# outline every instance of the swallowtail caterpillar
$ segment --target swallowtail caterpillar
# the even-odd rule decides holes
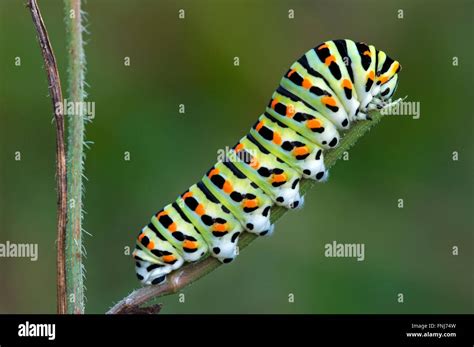
[[[271,207],[275,204],[290,209],[300,208],[305,200],[300,194],[299,185],[302,178],[323,181],[327,179],[328,174],[323,161],[324,151],[338,146],[340,138],[338,131],[349,129],[355,121],[369,119],[368,111],[386,107],[397,87],[400,64],[373,46],[349,40],[326,41],[310,50],[294,63],[282,78],[265,111],[247,134],[233,148],[229,156],[238,159],[220,161],[211,168],[200,181],[189,188],[174,201],[156,213],[139,234],[133,256],[136,262],[137,277],[143,284],[158,284],[165,281],[167,274],[179,268],[186,262],[198,261],[209,254],[224,263],[229,263],[236,257],[239,235],[248,232],[263,236],[272,234],[274,227],[270,221]]]

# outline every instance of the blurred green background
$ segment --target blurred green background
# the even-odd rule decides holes
[[[85,236],[87,279],[87,313],[102,313],[139,284],[135,277],[133,261],[123,253],[152,214],[194,182],[215,162],[218,149],[231,145],[247,131],[264,108],[281,77],[293,61],[310,48],[327,39],[348,38],[369,42],[400,61],[403,67],[397,96],[421,103],[421,118],[389,116],[350,151],[350,161],[340,161],[331,172],[330,180],[308,193],[305,208],[279,220],[274,237],[257,240],[231,265],[224,266],[184,290],[186,303],[180,303],[176,295],[161,299],[165,313],[462,313],[473,312],[473,119],[471,104],[473,97],[472,1],[155,1],[96,0],[85,3],[88,20],[87,46],[89,101],[96,102],[96,118],[87,128],[87,139],[93,142],[86,161],[85,229],[94,236]],[[55,313],[55,133],[43,64],[31,19],[23,1],[0,0],[0,147],[0,241],[39,243],[39,260],[0,258],[0,313]],[[63,3],[59,1],[39,1],[58,61],[64,89],[66,84],[66,48]],[[331,241],[365,243],[365,261],[324,257],[324,245]],[[185,104],[186,114],[178,114],[178,104]],[[404,293],[405,303],[397,303],[397,293]],[[178,9],[185,9],[185,20],[178,19]],[[14,161],[15,151],[21,151],[22,161]],[[452,151],[459,151],[459,161],[452,161]],[[405,208],[397,208],[398,198],[404,198]],[[452,256],[452,246],[459,246],[459,256]],[[240,67],[232,65],[235,56],[240,57]],[[294,9],[295,19],[288,19],[288,10]],[[453,56],[459,57],[459,66],[452,66]],[[124,57],[130,57],[131,67],[124,66]],[[294,294],[295,303],[288,303],[288,294]],[[124,161],[125,151],[130,152],[131,161]],[[15,66],[15,57],[21,57],[21,66]],[[403,10],[404,19],[397,18],[399,9]]]

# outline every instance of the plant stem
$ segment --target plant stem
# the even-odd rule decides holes
[[[82,180],[83,176],[85,115],[84,108],[76,106],[83,104],[86,95],[84,89],[85,79],[85,57],[83,48],[81,0],[65,0],[65,4],[68,47],[68,104],[72,102],[77,112],[69,113],[68,126],[68,146],[67,161],[68,185],[67,189],[68,213],[69,218],[66,229],[66,261],[67,287],[67,313],[83,314],[85,309],[84,298],[84,270],[82,262],[83,251],[82,238],[82,223],[83,213],[82,206],[83,184]]]
[[[134,313],[145,313],[145,309],[140,306],[153,299],[175,293],[222,265],[216,258],[209,257],[199,262],[188,264],[168,275],[165,283],[159,285],[143,287],[134,291],[120,301],[107,312],[107,314]],[[338,147],[325,152],[324,157],[324,161],[327,169],[330,169],[343,154],[344,152],[349,150],[357,141],[361,137],[373,126],[379,122],[383,116],[377,112],[371,113],[372,121],[363,121],[356,123],[344,134]],[[239,241],[239,248],[242,250],[258,237],[250,233],[243,233]],[[271,219],[274,223],[285,214],[288,210],[282,207],[274,206],[271,212]],[[300,189],[302,195],[306,193],[316,182],[308,180],[303,180]]]
[[[64,116],[62,108],[57,106],[62,104],[62,92],[60,80],[55,57],[43,19],[36,0],[28,0],[27,5],[31,13],[34,25],[36,30],[44,61],[48,79],[48,85],[53,106],[56,129],[56,170],[57,192],[57,313],[62,314],[66,313],[66,287],[65,256],[64,252],[65,246],[65,234],[67,218],[67,200],[66,195],[67,189],[66,160],[64,134]]]

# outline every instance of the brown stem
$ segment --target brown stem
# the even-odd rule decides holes
[[[176,293],[188,285],[216,269],[222,264],[216,258],[209,257],[197,263],[189,263],[177,270],[167,276],[167,281],[162,284],[149,286],[137,289],[121,300],[106,313],[108,314],[143,313],[143,308],[139,307],[154,298]],[[325,168],[330,169],[342,155],[352,147],[357,141],[361,137],[382,119],[382,115],[377,112],[371,113],[372,121],[364,121],[356,123],[344,134],[338,147],[325,152],[324,156]],[[247,233],[243,233],[239,240],[240,251],[257,238],[254,234]],[[284,207],[273,206],[271,213],[271,219],[272,223],[276,221],[288,211]],[[313,181],[307,180],[303,180],[301,184],[300,192],[302,196],[314,185]]]
[[[64,121],[63,108],[58,106],[62,104],[62,90],[57,66],[55,56],[52,49],[47,31],[38,6],[36,0],[28,0],[27,5],[31,13],[44,61],[47,74],[49,91],[52,101],[56,127],[56,169],[57,191],[57,311],[60,315],[66,313],[66,285],[65,262],[65,234],[67,218],[66,199],[67,184],[66,169],[66,157],[64,135]]]

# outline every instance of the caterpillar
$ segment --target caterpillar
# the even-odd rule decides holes
[[[401,68],[399,63],[371,45],[346,39],[327,41],[308,51],[294,63],[282,78],[265,111],[246,135],[230,150],[227,158],[216,163],[199,182],[193,185],[172,202],[159,211],[151,218],[151,222],[140,231],[133,254],[137,277],[144,284],[158,284],[166,280],[166,275],[182,266],[184,262],[196,262],[209,254],[224,263],[229,263],[237,257],[239,236],[245,231],[262,236],[272,234],[274,227],[270,221],[271,207],[275,204],[290,209],[301,208],[305,199],[300,195],[299,186],[302,179],[325,181],[329,175],[324,165],[324,151],[337,146],[340,140],[339,132],[350,128],[352,123],[361,120],[370,120],[369,111],[387,106],[398,85],[398,73]]]

